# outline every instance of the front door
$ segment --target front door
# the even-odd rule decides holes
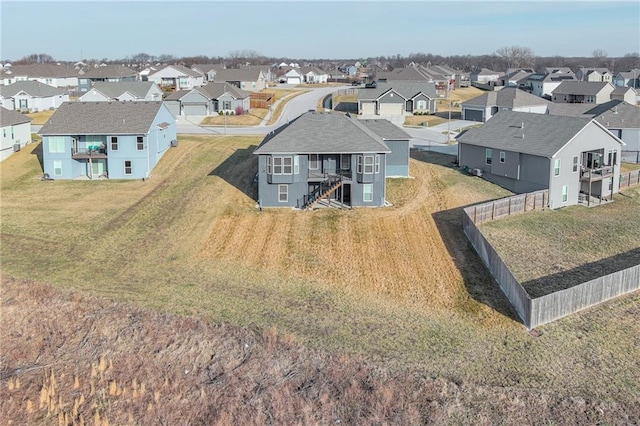
[[[90,170],[92,178],[96,178],[101,176],[105,173],[106,169],[106,160],[102,159],[95,159],[97,160],[92,160],[90,164],[91,170]]]

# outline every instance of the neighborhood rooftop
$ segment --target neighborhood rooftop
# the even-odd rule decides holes
[[[110,82],[102,82],[100,81],[95,83],[92,88],[109,98],[116,98],[126,92],[131,94],[138,98],[144,98],[152,87],[153,82],[145,81],[132,81]]]
[[[154,119],[163,105],[162,102],[64,102],[41,129],[39,134],[44,135],[110,134],[138,134],[142,135],[148,133]]]
[[[563,116],[586,117],[594,119],[607,128],[640,128],[640,107],[629,104],[621,100],[612,100],[601,105],[587,104],[550,103],[549,107],[549,114]]]
[[[3,107],[0,107],[0,127],[5,127],[25,123],[32,121],[32,118],[25,115],[12,110],[7,109]]]
[[[358,99],[361,100],[377,99],[382,95],[392,89],[406,99],[410,99],[421,93],[434,100],[437,97],[435,85],[434,83],[425,81],[394,81],[392,82],[378,82],[375,88],[360,89],[358,93]]]
[[[101,66],[89,69],[81,77],[88,78],[108,78],[125,77],[136,76],[137,72],[133,69],[118,65],[109,65],[105,66]]]
[[[21,92],[23,92],[33,97],[45,97],[56,96],[66,94],[64,90],[33,80],[25,80],[23,81],[19,81],[7,86],[0,86],[0,95],[4,97],[12,97]]]
[[[514,87],[507,87],[497,91],[487,92],[477,97],[462,103],[462,106],[497,106],[513,108],[524,107],[534,105],[548,105],[550,102],[544,99]]]
[[[563,81],[552,93],[555,95],[590,95],[594,96],[598,94],[603,88],[611,84],[607,82],[599,82],[577,81]]]
[[[383,136],[376,133],[386,126],[390,128],[384,131],[385,135],[391,134],[400,136],[390,127],[396,127],[391,123],[385,120],[372,124],[363,124],[357,119],[342,114],[313,112],[308,112],[267,136],[253,154],[297,153],[301,154],[310,153],[351,153],[355,152],[366,153],[386,153],[391,152],[383,140]],[[404,139],[409,139],[405,132]]]
[[[501,111],[485,123],[482,127],[471,129],[457,138],[460,143],[483,146],[495,149],[518,152],[551,158],[556,153],[593,119],[589,118],[571,117],[508,111]]]

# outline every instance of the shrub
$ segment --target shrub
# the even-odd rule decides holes
[[[218,113],[221,117],[224,113],[224,111],[220,110],[219,112],[218,110]]]
[[[235,111],[230,111],[230,115],[234,116],[235,115]]]

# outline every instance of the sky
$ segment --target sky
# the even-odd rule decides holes
[[[45,53],[60,61],[76,61],[82,59],[120,59],[140,53],[155,55],[170,54],[176,56],[227,56],[233,51],[252,50],[269,57],[300,59],[348,59],[428,53],[445,56],[491,54],[501,47],[514,45],[528,47],[538,56],[590,57],[595,49],[602,49],[610,58],[640,51],[640,1],[579,1],[427,1],[289,1],[285,2],[263,1],[127,1],[0,1],[0,60],[16,60],[33,53]]]

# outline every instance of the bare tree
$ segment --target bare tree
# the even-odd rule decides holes
[[[506,62],[507,68],[518,68],[528,66],[533,66],[535,57],[532,48],[517,46],[506,46],[502,47],[495,52],[495,54]]]
[[[234,68],[241,64],[248,62],[254,64],[259,63],[264,56],[260,53],[256,51],[248,49],[241,50],[230,51],[228,58],[229,65]]]
[[[608,56],[606,52],[604,50],[600,49],[595,49],[592,53],[592,54],[594,61],[594,67],[600,67],[604,65],[606,65],[606,60]]]
[[[54,63],[55,59],[51,56],[47,54],[41,53],[38,54],[34,53],[26,56],[19,60],[14,62],[14,64],[31,64],[38,63],[36,64],[49,63]]]

